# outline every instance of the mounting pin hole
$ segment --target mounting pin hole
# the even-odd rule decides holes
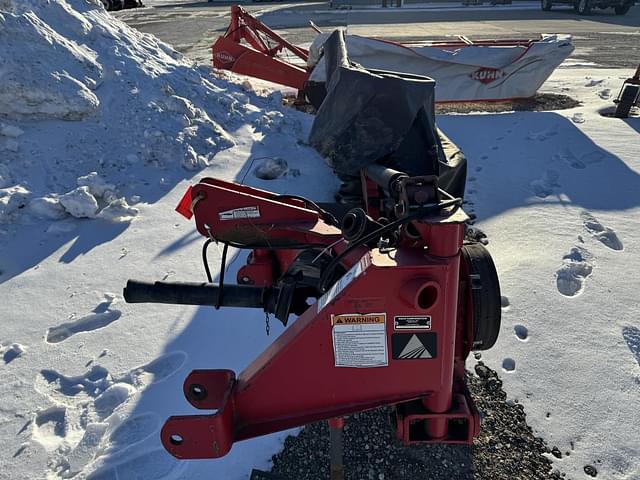
[[[182,436],[177,434],[174,434],[169,437],[169,440],[172,445],[178,446],[182,444],[184,440]]]
[[[431,308],[436,302],[438,295],[438,291],[436,287],[432,285],[425,285],[421,290],[418,295],[417,301],[418,307],[425,310]]]
[[[406,225],[405,229],[406,233],[410,238],[415,239],[420,239],[421,237],[420,233],[416,227],[413,223],[414,222],[410,222]]]
[[[192,399],[198,401],[203,400],[205,399],[207,395],[207,391],[202,385],[196,384],[192,384],[189,388],[189,394]]]

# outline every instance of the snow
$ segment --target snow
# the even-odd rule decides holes
[[[168,416],[194,412],[181,393],[183,379],[193,368],[233,368],[240,371],[283,330],[275,321],[267,338],[263,312],[149,305],[127,305],[120,294],[128,278],[203,281],[199,238],[192,225],[173,212],[187,186],[205,175],[241,180],[261,188],[329,200],[338,183],[322,160],[305,142],[312,118],[282,107],[280,93],[257,95],[249,83],[230,83],[228,74],[212,76],[207,68],[197,66],[154,37],[137,32],[107,14],[98,3],[83,0],[5,1],[0,2],[0,39],[3,61],[0,71],[0,351],[0,437],[5,444],[0,457],[1,475],[16,479],[58,478],[176,478],[183,473],[192,478],[246,478],[252,468],[267,468],[270,456],[281,448],[286,432],[238,444],[228,456],[217,462],[179,462],[163,450],[158,431]],[[277,178],[262,181],[252,171],[270,160],[279,166],[287,165]],[[244,255],[230,249],[228,273],[230,279],[244,261]],[[213,248],[209,257],[214,269],[221,255]]]
[[[60,203],[68,213],[77,218],[94,218],[99,208],[96,198],[90,193],[89,187],[85,186],[81,186],[59,197]]]
[[[470,161],[469,196],[479,220],[478,225],[488,236],[490,250],[498,268],[503,296],[503,322],[498,342],[492,350],[482,353],[482,360],[500,372],[511,401],[520,401],[535,432],[563,453],[562,459],[551,458],[555,467],[572,479],[584,477],[583,466],[594,465],[602,478],[629,479],[640,477],[640,425],[638,389],[640,385],[640,307],[636,272],[640,267],[640,160],[640,117],[624,120],[602,117],[601,112],[611,111],[612,102],[601,98],[603,88],[616,93],[629,72],[568,66],[557,71],[542,89],[569,95],[585,103],[579,108],[557,112],[484,114],[438,117],[439,124],[466,153]]]
[[[111,17],[95,2],[80,0],[0,0],[0,42],[4,48],[0,79],[0,380],[0,471],[10,479],[110,479],[247,478],[251,468],[267,468],[270,456],[280,449],[287,432],[238,443],[226,457],[213,461],[177,461],[163,450],[158,431],[168,416],[194,413],[182,394],[182,379],[195,368],[229,368],[240,371],[284,329],[273,320],[268,338],[262,311],[126,304],[119,293],[128,279],[202,281],[201,236],[173,210],[188,186],[204,176],[240,181],[266,190],[307,196],[318,201],[330,201],[338,181],[306,142],[312,117],[282,107],[280,93],[258,94],[250,83],[194,65],[154,37],[137,32]],[[439,124],[470,159],[468,195],[500,272],[504,314],[501,334],[495,349],[483,353],[482,359],[501,372],[510,401],[523,403],[533,429],[564,454],[553,464],[573,478],[582,478],[584,465],[594,464],[602,478],[629,479],[640,477],[640,399],[640,305],[637,299],[640,238],[640,119],[619,120],[600,116],[630,72],[568,62],[546,82],[544,89],[583,100],[582,107],[559,112],[454,115],[438,117]],[[233,278],[246,256],[231,249],[226,278]],[[220,252],[210,249],[211,268],[219,266]]]

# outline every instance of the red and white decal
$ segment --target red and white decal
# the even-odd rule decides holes
[[[488,84],[505,76],[505,72],[503,70],[494,68],[486,67],[482,67],[471,74],[471,78],[484,84]]]
[[[227,64],[235,62],[236,58],[229,53],[225,51],[221,51],[223,52],[214,52],[213,55],[214,58],[222,62]]]

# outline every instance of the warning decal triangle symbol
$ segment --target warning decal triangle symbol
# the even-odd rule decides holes
[[[417,335],[414,334],[409,341],[400,354],[398,358],[403,359],[433,358],[431,354],[423,344],[420,340]]]

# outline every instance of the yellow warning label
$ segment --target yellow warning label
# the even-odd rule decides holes
[[[347,314],[331,315],[331,321],[332,325],[351,325],[374,324],[385,324],[386,318],[386,313],[376,313],[374,314]]]

